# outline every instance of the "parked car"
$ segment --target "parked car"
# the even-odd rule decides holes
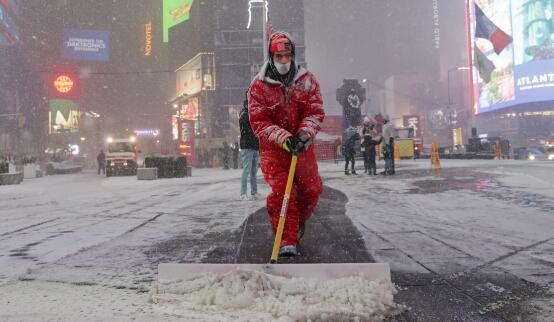
[[[548,160],[554,161],[554,147],[551,147],[546,149],[545,155]]]
[[[529,160],[533,161],[534,160],[546,160],[547,158],[545,154],[543,152],[536,148],[527,148],[527,155],[526,159]]]
[[[548,156],[539,149],[537,148],[533,148],[522,147],[514,149],[514,156],[516,159],[523,160],[531,160],[529,161],[538,160],[547,160]],[[554,155],[552,158],[554,159]]]

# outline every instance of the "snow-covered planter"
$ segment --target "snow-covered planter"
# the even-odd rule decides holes
[[[9,185],[18,184],[22,182],[23,178],[23,172],[19,172],[17,173],[4,173],[0,174],[0,185]]]
[[[23,171],[24,177],[25,179],[32,178],[40,177],[40,166],[34,163],[28,163],[30,164],[25,164],[23,167]]]

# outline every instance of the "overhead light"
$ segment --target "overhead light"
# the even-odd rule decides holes
[[[173,108],[177,109],[179,106],[177,103],[174,103],[173,106]]]

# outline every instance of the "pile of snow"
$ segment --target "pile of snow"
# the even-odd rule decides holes
[[[290,278],[272,275],[257,271],[236,270],[225,274],[212,274],[189,280],[169,283],[160,283],[152,290],[150,299],[155,308],[169,314],[174,314],[199,319],[207,318],[226,321],[249,321],[276,320],[281,322],[290,321],[381,321],[387,317],[397,314],[402,308],[393,302],[393,295],[397,292],[391,281],[370,281],[360,276],[329,280],[324,280],[301,278]]]

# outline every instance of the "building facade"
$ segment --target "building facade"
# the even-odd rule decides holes
[[[226,1],[222,0],[192,1],[189,19],[169,29],[169,54],[172,67],[176,72],[176,93],[170,101],[175,108],[180,111],[192,104],[198,104],[198,115],[195,119],[196,152],[200,155],[204,155],[206,150],[213,150],[221,148],[224,140],[231,144],[238,141],[239,130],[238,125],[238,114],[242,108],[246,91],[252,79],[258,72],[263,63],[264,55],[263,51],[264,43],[263,22],[264,2],[247,0]],[[293,0],[268,1],[268,18],[274,30],[283,30],[289,32],[296,42],[296,63],[305,64],[304,19],[303,1]],[[190,73],[184,80],[180,75]],[[179,125],[175,125],[174,132],[178,132]],[[185,80],[187,85],[183,87]]]

